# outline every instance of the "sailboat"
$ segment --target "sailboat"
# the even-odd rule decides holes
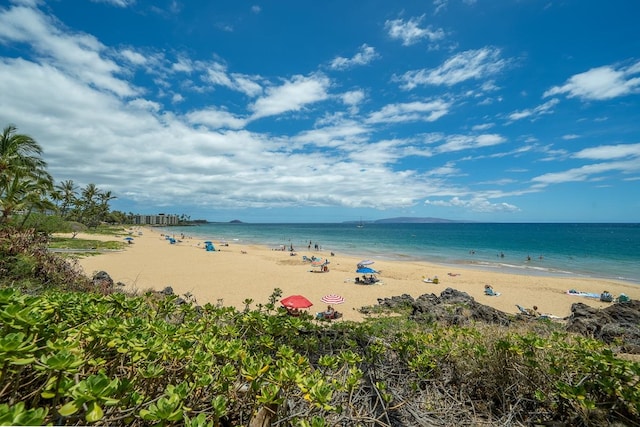
[[[357,223],[357,228],[363,228],[364,226],[364,225],[361,218],[360,219],[360,220],[358,224]]]

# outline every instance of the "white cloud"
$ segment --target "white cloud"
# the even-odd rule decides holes
[[[128,61],[133,64],[141,66],[141,65],[145,65],[147,62],[147,58],[143,55],[131,49],[126,49],[120,52],[120,54]]]
[[[292,141],[299,144],[314,145],[318,147],[339,147],[345,151],[354,151],[361,148],[368,140],[367,138],[372,130],[355,121],[351,120],[337,122],[333,125],[311,130],[305,131],[293,137]]]
[[[357,114],[359,110],[359,107],[366,97],[365,91],[361,90],[355,90],[349,91],[344,93],[340,96],[344,104],[349,107],[349,112],[352,114]]]
[[[473,149],[497,145],[504,143],[506,139],[500,135],[496,134],[484,134],[475,136],[465,135],[453,135],[446,138],[446,142],[437,147],[436,151],[440,153],[451,152]]]
[[[254,97],[262,93],[262,86],[255,81],[259,78],[237,73],[228,74],[226,65],[216,62],[204,65],[205,69],[205,74],[203,78],[206,82],[216,86],[222,86],[235,91],[241,92],[250,97]],[[200,63],[196,65],[200,68]]]
[[[586,100],[605,100],[640,92],[640,76],[636,76],[640,71],[640,61],[628,67],[616,69],[611,66],[605,66],[591,69],[583,73],[577,74],[569,78],[564,85],[552,87],[544,93],[545,97],[561,94],[567,94],[568,98],[577,97]]]
[[[423,16],[412,18],[407,21],[401,19],[389,20],[385,21],[385,28],[392,39],[397,39],[402,40],[403,45],[408,46],[416,43],[424,39],[432,42],[440,40],[444,38],[445,34],[442,29],[420,28],[419,26],[425,16]]]
[[[454,197],[449,200],[425,200],[425,204],[434,206],[455,207],[467,209],[473,212],[491,213],[492,212],[515,212],[520,210],[517,206],[507,203],[492,203],[485,198],[477,197],[466,200],[464,200],[458,197]]]
[[[423,121],[432,122],[437,120],[448,113],[451,103],[441,100],[435,100],[427,102],[414,102],[393,104],[387,105],[378,111],[371,113],[367,119],[367,123],[396,123],[418,121]]]
[[[223,86],[228,88],[233,89],[233,84],[231,78],[228,76],[226,67],[222,64],[218,63],[212,63],[207,71],[206,76],[206,81],[211,84],[216,85]]]
[[[472,130],[475,131],[482,131],[487,130],[495,126],[495,124],[493,123],[486,123],[484,124],[476,125],[472,127]]]
[[[363,44],[360,48],[359,52],[355,54],[352,58],[337,57],[333,59],[329,67],[336,70],[342,70],[361,65],[366,65],[374,60],[379,57],[379,56],[373,47]]]
[[[457,54],[445,61],[440,67],[433,69],[424,69],[407,72],[398,79],[404,83],[403,88],[409,90],[421,85],[440,85],[451,86],[470,79],[485,79],[500,72],[507,66],[508,62],[500,57],[500,50],[495,48],[485,48],[481,49],[465,51]]]
[[[640,157],[640,143],[628,144],[608,145],[586,148],[574,154],[573,157],[578,158],[598,160],[609,160],[628,157]]]
[[[171,69],[175,72],[191,73],[194,69],[194,66],[191,60],[187,58],[181,57],[180,57],[177,62],[173,63],[171,67]]]
[[[104,3],[119,7],[127,7],[135,4],[137,0],[91,0],[92,2],[97,3]]]
[[[226,111],[209,108],[211,109],[189,112],[186,117],[190,124],[203,124],[210,128],[215,129],[227,128],[232,129],[240,129],[244,127],[246,123],[246,119],[238,117]]]
[[[15,7],[0,14],[0,41],[10,42],[29,43],[41,57],[46,58],[58,67],[79,80],[103,90],[111,91],[121,97],[134,96],[140,93],[140,89],[114,76],[127,72],[111,60],[106,58],[107,50],[95,37],[85,34],[67,34],[57,28],[53,20],[44,16],[34,9],[23,7]]]
[[[554,98],[532,109],[528,109],[514,112],[508,115],[508,118],[513,121],[519,120],[532,117],[535,118],[545,114],[549,114],[553,112],[553,107],[555,107],[559,102],[558,98]]]
[[[254,104],[250,106],[253,113],[252,119],[276,115],[291,111],[299,111],[307,105],[322,101],[328,98],[328,89],[330,85],[330,80],[321,74],[317,74],[308,77],[300,76],[294,76],[291,80],[287,81],[281,86],[267,88],[265,96],[256,100]]]
[[[542,186],[546,186],[552,184],[557,184],[569,182],[582,182],[597,179],[596,175],[612,172],[635,173],[640,172],[640,162],[636,159],[633,160],[586,165],[564,171],[544,174],[533,178],[532,181]]]
[[[237,90],[251,97],[257,96],[261,94],[263,90],[262,86],[256,82],[257,78],[255,78],[237,73],[233,73],[232,76],[234,84]]]

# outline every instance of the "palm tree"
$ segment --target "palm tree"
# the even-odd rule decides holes
[[[7,125],[0,136],[0,224],[6,223],[14,212],[24,210],[38,209],[36,201],[40,201],[47,196],[52,189],[53,180],[46,170],[46,162],[41,158],[42,150],[40,146],[34,139],[27,135],[17,134],[15,125]]]
[[[81,196],[79,203],[80,216],[79,221],[91,227],[97,227],[100,220],[101,208],[98,202],[100,199],[102,193],[95,184],[89,182],[81,191]]]
[[[77,196],[77,187],[73,180],[67,180],[62,182],[55,187],[57,195],[56,199],[61,202],[59,208],[60,214],[64,219],[69,212],[71,207],[76,204]]]

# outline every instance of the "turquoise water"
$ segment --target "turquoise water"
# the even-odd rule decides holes
[[[199,226],[166,228],[165,232],[179,236],[183,233],[196,239],[211,240],[217,245],[220,241],[257,244],[275,247],[281,245],[292,246],[300,255],[313,254],[315,243],[324,250],[372,259],[405,260],[419,260],[455,266],[490,269],[527,274],[580,276],[602,278],[613,278],[640,284],[640,224],[555,224],[457,223],[435,224],[367,224],[361,229],[352,224],[248,224],[213,223]]]

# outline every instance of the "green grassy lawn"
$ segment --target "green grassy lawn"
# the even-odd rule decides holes
[[[126,242],[122,241],[107,241],[83,239],[71,238],[52,237],[49,244],[49,249],[60,249],[85,251],[90,250],[94,250],[98,251],[105,250],[121,250],[126,246]]]

